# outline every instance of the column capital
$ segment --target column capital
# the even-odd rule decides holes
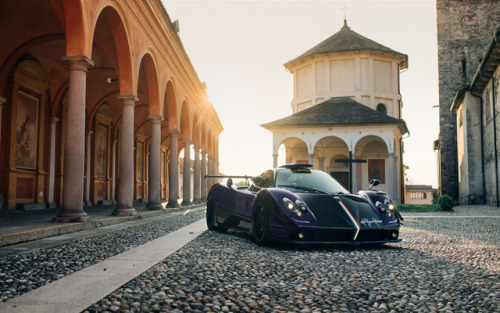
[[[53,125],[57,124],[59,120],[59,118],[54,116],[51,116],[49,119],[50,123]]]
[[[139,101],[139,99],[137,96],[133,95],[121,95],[117,98],[122,102],[122,106],[133,106],[136,104],[134,103]]]
[[[77,70],[87,72],[89,66],[93,66],[94,65],[94,61],[93,61],[89,58],[85,56],[63,56],[62,58],[65,62],[69,64],[70,68],[70,71]]]
[[[160,124],[162,120],[162,116],[156,115],[151,115],[147,118],[149,118],[153,124]]]
[[[207,155],[207,151],[206,150],[202,150],[201,153],[203,156]]]
[[[192,140],[186,139],[184,140],[183,141],[184,145],[190,145],[192,142]]]
[[[86,136],[89,137],[93,134],[93,131],[89,130],[86,132]]]
[[[0,109],[7,100],[6,98],[2,97],[0,97]]]
[[[170,136],[177,136],[179,135],[179,131],[177,130],[169,130],[168,132]]]
[[[193,149],[195,150],[199,150],[202,148],[198,145],[193,145]]]

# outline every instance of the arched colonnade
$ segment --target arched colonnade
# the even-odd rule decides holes
[[[21,205],[57,205],[62,208],[55,220],[63,222],[87,220],[83,205],[117,203],[113,215],[135,215],[134,201],[148,201],[149,209],[160,209],[162,202],[168,199],[168,206],[176,207],[182,195],[182,206],[203,200],[209,187],[203,176],[218,173],[218,136],[223,129],[216,112],[186,53],[161,1],[105,1],[61,0],[29,2],[6,0],[0,5],[5,19],[0,20],[0,33],[6,36],[0,56],[0,146],[2,151],[9,151],[0,156],[1,177],[0,190],[4,198],[4,208],[11,209]],[[183,193],[179,195],[179,154],[184,149],[182,180],[194,183],[183,184]]]
[[[314,168],[327,172],[343,184],[347,190],[352,183],[353,192],[368,188],[372,178],[378,178],[382,182],[378,189],[388,192],[395,201],[400,200],[400,192],[397,187],[401,171],[397,166],[401,148],[401,143],[397,141],[392,127],[367,127],[358,130],[340,129],[326,129],[316,128],[275,132],[273,136],[273,166],[278,168],[280,161],[287,164],[296,163],[305,163],[312,164]],[[349,159],[354,160],[362,160],[364,163],[352,163],[352,168],[348,164]],[[350,167],[353,171],[350,176]]]

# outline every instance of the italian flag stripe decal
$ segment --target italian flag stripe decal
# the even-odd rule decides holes
[[[353,238],[354,242],[356,240],[360,230],[360,226],[359,225],[351,213],[347,208],[342,201],[339,201],[339,203],[353,223],[356,230],[355,234]]]

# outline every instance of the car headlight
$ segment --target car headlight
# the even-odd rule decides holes
[[[283,205],[290,211],[296,213],[298,217],[300,217],[305,213],[307,213],[307,207],[304,202],[300,200],[296,200],[295,204],[292,200],[291,200],[285,197],[282,200]]]
[[[296,200],[296,205],[300,211],[305,212],[307,212],[307,208],[304,202],[300,201],[301,200]]]
[[[383,204],[379,201],[378,200],[375,204],[375,205],[380,211],[384,213],[386,212],[386,208],[385,208],[384,204]]]
[[[391,211],[394,211],[395,209],[395,205],[390,200],[386,199],[384,202],[385,206]]]
[[[295,206],[293,202],[292,200],[291,202],[291,200],[287,198],[283,198],[282,201],[284,205],[288,210],[293,211],[295,210]]]

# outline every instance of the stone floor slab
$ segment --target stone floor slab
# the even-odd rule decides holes
[[[0,312],[14,312],[18,313],[29,312],[46,313],[59,312],[80,312],[101,299],[127,282],[150,268],[198,236],[206,230],[206,224],[204,219],[201,220],[136,248],[130,250],[44,286],[0,304]]]

